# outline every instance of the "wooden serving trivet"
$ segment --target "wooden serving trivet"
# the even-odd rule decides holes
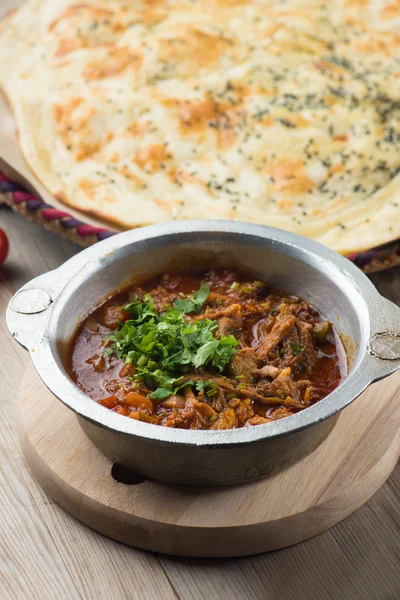
[[[105,458],[85,436],[74,414],[51,394],[30,365],[25,375],[21,391],[20,420],[23,451],[34,476],[45,491],[63,508],[91,528],[114,539],[139,548],[181,556],[204,557],[222,557],[248,555],[277,549],[297,543],[323,532],[343,519],[369,499],[389,476],[400,455],[400,372],[374,385],[343,411],[332,433],[315,452],[273,477],[248,484],[215,488],[201,488],[167,485],[151,481],[120,468]]]

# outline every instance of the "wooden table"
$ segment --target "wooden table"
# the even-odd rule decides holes
[[[347,519],[326,533],[294,547],[276,552],[243,559],[209,560],[186,560],[138,551],[112,541],[90,530],[72,518],[50,500],[33,481],[22,459],[15,424],[18,390],[28,359],[28,354],[12,341],[1,317],[0,324],[0,567],[0,600],[95,599],[165,600],[169,599],[196,600],[204,598],[210,600],[399,600],[400,593],[400,464],[387,482],[369,502]],[[0,208],[0,226],[6,230],[10,240],[10,253],[6,264],[0,271],[0,311],[2,316],[13,292],[31,278],[56,267],[80,249],[71,243],[64,241],[5,209]],[[393,300],[400,303],[400,268],[371,277],[381,292]]]

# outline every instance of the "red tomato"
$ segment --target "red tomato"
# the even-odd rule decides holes
[[[2,265],[7,257],[9,245],[8,238],[6,234],[3,229],[0,229],[0,265]]]

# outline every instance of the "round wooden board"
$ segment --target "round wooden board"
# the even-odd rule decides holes
[[[278,549],[300,542],[325,531],[349,515],[373,495],[387,478],[397,462],[400,452],[400,372],[372,386],[342,413],[332,433],[315,452],[275,476],[249,484],[215,488],[199,488],[161,484],[149,480],[133,485],[118,483],[111,475],[112,465],[85,436],[74,414],[51,394],[30,364],[25,375],[21,390],[20,428],[24,454],[35,477],[44,490],[63,508],[91,528],[114,539],[139,548],[180,556],[207,557],[243,556]]]

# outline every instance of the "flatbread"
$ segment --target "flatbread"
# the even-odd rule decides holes
[[[257,0],[90,0],[82,3],[69,0],[31,0],[3,20],[0,26],[0,83],[14,111],[22,149],[28,164],[49,191],[64,203],[127,228],[177,219],[216,218],[257,222],[307,235],[343,253],[370,248],[400,237],[400,2],[371,0]]]

